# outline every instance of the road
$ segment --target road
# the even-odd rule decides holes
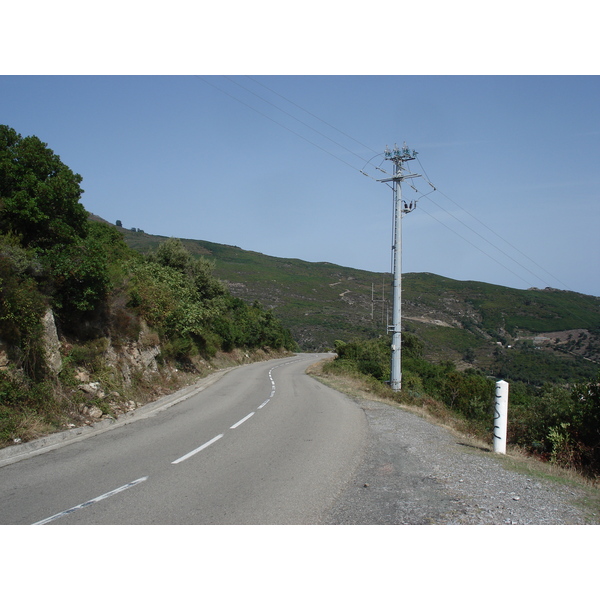
[[[314,524],[319,522],[358,467],[366,445],[367,427],[365,416],[357,404],[305,374],[306,367],[323,356],[303,355],[235,368],[211,386],[174,405],[84,439],[0,467],[0,524]]]

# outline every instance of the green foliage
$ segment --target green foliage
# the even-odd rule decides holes
[[[335,341],[335,350],[338,356],[336,360],[345,363],[346,368],[351,368],[360,373],[371,376],[382,382],[389,381],[391,372],[390,336],[367,340],[357,340],[347,343],[339,340]],[[402,353],[403,357],[414,360],[419,360],[423,352],[423,344],[417,337],[409,333],[402,332]]]
[[[81,176],[73,173],[47,145],[34,136],[24,138],[13,129],[5,125],[0,125],[0,232],[17,234],[25,247],[45,249],[52,247],[57,243],[67,244],[85,235],[87,223],[87,213],[79,201],[82,191],[79,185],[82,180]]]
[[[85,237],[80,237],[67,244],[58,243],[40,253],[40,261],[45,265],[48,276],[43,286],[51,297],[53,305],[66,325],[76,329],[77,321],[86,317],[81,313],[90,313],[105,303],[108,294],[112,287],[124,276],[120,264],[134,255],[124,242],[122,237],[116,229],[102,223],[91,221],[87,225]]]
[[[290,333],[270,311],[265,311],[258,302],[251,305],[231,296],[224,285],[212,275],[210,262],[202,257],[193,257],[179,239],[169,239],[162,244],[145,260],[136,259],[127,262],[127,272],[129,280],[129,307],[133,309],[152,327],[159,331],[164,341],[162,357],[170,357],[180,360],[198,353],[211,357],[219,350],[229,351],[236,347],[253,348],[265,347],[293,349],[295,345]]]
[[[30,274],[37,271],[37,266],[30,253],[14,245],[14,240],[6,237],[0,238],[0,337],[9,347],[12,359],[18,367],[22,367],[29,376],[38,381],[45,375],[45,367],[43,349],[41,341],[42,329],[41,320],[47,305],[44,297],[39,291],[36,283]]]
[[[70,348],[64,362],[66,366],[76,365],[84,367],[91,372],[98,372],[103,368],[104,362],[103,355],[108,346],[108,340],[105,338],[97,338],[86,342],[82,344],[73,344]]]
[[[136,309],[139,315],[152,327],[161,331],[167,335],[201,334],[203,330],[203,325],[212,314],[211,307],[202,302],[200,294],[188,276],[171,268],[157,263],[137,260],[131,260],[127,266],[127,271],[130,277],[130,306]]]
[[[184,246],[180,239],[171,238],[159,245],[157,251],[149,255],[150,260],[164,266],[180,272],[192,281],[202,299],[210,299],[226,295],[226,289],[224,284],[213,276],[214,264],[203,257],[194,257]]]
[[[113,233],[99,223],[89,223],[87,212],[79,201],[83,190],[79,186],[82,179],[61,162],[59,157],[35,136],[23,137],[7,126],[0,125],[0,234],[3,234],[0,252],[7,259],[16,276],[28,275],[29,296],[40,295],[47,297],[46,303],[51,304],[67,329],[73,329],[83,313],[90,313],[103,304],[109,288],[108,263],[120,252],[129,252],[123,241],[118,242]],[[4,318],[13,321],[14,328],[23,329],[23,324],[15,313],[4,313]]]
[[[510,382],[508,436],[509,442],[562,466],[574,467],[592,476],[600,475],[600,375],[593,380],[575,385],[571,389],[547,382],[537,387],[521,381]],[[454,415],[459,416],[475,431],[490,438],[493,425],[493,410],[495,395],[495,381],[473,368],[458,372],[453,362],[445,361],[436,364],[422,358],[422,346],[414,336],[403,333],[402,392],[395,398],[435,406],[437,401],[442,404]],[[343,375],[367,377],[380,383],[389,378],[390,339],[347,342],[338,340],[335,344],[337,357],[325,370]],[[389,392],[381,394],[389,398]]]
[[[58,312],[72,320],[73,312],[88,312],[94,310],[105,298],[108,291],[109,279],[107,269],[107,258],[103,246],[91,236],[68,245],[58,244],[42,254],[42,260],[51,276],[51,280],[53,303]]]
[[[568,467],[573,465],[576,460],[576,453],[574,450],[573,441],[570,434],[568,423],[560,423],[559,425],[550,428],[547,436],[548,442],[551,446],[550,461],[563,467]]]
[[[88,237],[92,238],[102,249],[106,257],[107,262],[111,265],[121,260],[126,260],[133,257],[137,254],[129,248],[125,242],[121,233],[116,229],[108,224],[93,220],[89,220],[87,228],[88,233]]]
[[[571,433],[578,451],[578,458],[582,467],[596,474],[600,473],[600,372],[594,380],[575,386],[572,392],[571,397],[574,407],[571,423],[572,424]]]
[[[482,425],[483,429],[490,429],[495,386],[493,382],[474,369],[463,372],[456,371],[454,364],[447,361],[437,364],[431,363],[423,358],[423,344],[417,337],[407,332],[402,332],[402,379],[404,392],[420,395],[427,394],[440,401],[450,409],[471,421]],[[336,372],[358,373],[372,377],[381,382],[389,380],[391,355],[389,338],[381,338],[376,340],[356,341],[349,343],[336,341],[337,358],[334,362]]]
[[[545,385],[540,389],[529,387],[524,394],[523,385],[511,384],[509,404],[509,441],[522,446],[535,453],[562,466],[575,467],[586,473],[597,476],[600,472],[600,376],[597,375],[595,379],[575,385],[570,390],[565,387]]]
[[[4,445],[18,436],[18,416],[15,410],[14,410],[9,406],[5,405],[2,399],[5,392],[0,391],[0,444]],[[0,389],[1,391],[3,386],[0,382]]]
[[[215,320],[214,325],[215,332],[221,337],[224,349],[230,350],[236,347],[247,348],[258,348],[262,347],[277,348],[284,348],[290,350],[295,350],[296,346],[289,331],[282,325],[280,320],[275,317],[271,311],[265,311],[257,301],[250,305],[239,299],[229,296],[225,310],[219,318]]]
[[[495,383],[474,370],[470,370],[463,372],[448,372],[442,381],[440,399],[450,408],[457,411],[469,420],[481,423],[491,427],[495,394]]]
[[[379,338],[370,340],[341,343],[336,344],[337,360],[342,361],[346,368],[354,367],[352,368],[360,373],[371,376],[380,381],[388,381],[390,378],[390,341],[386,338]]]
[[[563,356],[557,356],[549,352],[537,350],[530,346],[522,345],[523,346],[502,351],[498,350],[495,359],[490,368],[490,372],[497,378],[524,382],[531,385],[540,386],[548,383],[564,384],[577,381],[585,381],[594,377],[597,368],[594,364],[579,357]]]
[[[5,445],[14,437],[26,439],[56,426],[65,415],[78,418],[69,402],[80,402],[76,369],[83,368],[111,386],[121,374],[109,371],[104,357],[109,338],[113,346],[138,340],[143,330],[146,343],[161,344],[163,360],[189,366],[194,356],[212,357],[219,351],[239,347],[296,349],[290,333],[272,313],[256,303],[250,305],[233,297],[213,272],[213,263],[202,256],[196,257],[177,238],[164,241],[147,259],[128,247],[118,229],[89,215],[79,202],[81,176],[72,173],[48,147],[35,137],[23,138],[7,126],[0,126],[0,341],[9,361],[8,369],[0,370],[0,444]],[[42,317],[52,306],[60,333],[70,341],[63,348],[63,368],[58,377],[48,371],[45,364]],[[132,381],[143,390],[142,375],[133,373]],[[109,410],[108,402],[104,400],[103,411]]]

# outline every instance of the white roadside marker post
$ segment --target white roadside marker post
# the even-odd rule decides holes
[[[507,421],[509,384],[505,380],[501,380],[496,383],[495,402],[494,431],[493,446],[494,452],[499,453],[506,454]]]

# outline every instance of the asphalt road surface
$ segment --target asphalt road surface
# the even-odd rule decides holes
[[[149,413],[85,439],[81,439],[0,467],[0,524],[315,524],[327,513],[359,464],[367,443],[367,425],[364,413],[355,403],[305,374],[305,369],[324,355],[308,354],[235,368],[205,389],[165,409]]]

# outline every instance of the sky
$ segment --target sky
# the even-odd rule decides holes
[[[61,0],[50,3],[24,0],[3,5],[4,28],[0,37],[0,123],[41,139],[82,179],[84,207],[107,220],[155,234],[230,244],[274,256],[328,262],[382,273],[391,269],[392,193],[384,182],[384,147],[405,144],[419,153],[409,168],[423,177],[412,180],[419,193],[403,185],[407,200],[419,198],[418,208],[403,219],[403,272],[430,272],[460,280],[477,280],[516,288],[553,287],[600,296],[599,272],[600,90],[595,5],[587,0],[571,0],[567,9],[559,2],[510,0],[501,2],[421,0],[412,4],[382,0],[368,5],[327,0],[206,3],[172,0],[167,4],[124,0],[107,0],[101,5]],[[389,578],[340,578],[332,560],[342,568],[355,561],[356,548],[391,543],[404,565],[403,585],[420,585],[432,561],[410,560],[436,551],[441,592],[460,574],[464,553],[456,552],[458,529],[430,540],[422,529],[403,530],[401,545],[393,528],[335,531],[353,538],[332,547],[331,531],[298,528],[290,545],[290,530],[275,529],[277,547],[286,547],[278,564],[280,574],[307,557],[319,570],[319,587],[327,568],[332,592],[347,580],[350,590],[389,592]],[[197,532],[179,530],[163,547],[184,547],[179,536],[194,536],[196,551],[182,569],[180,552],[163,587],[171,593],[174,580],[187,584],[185,572],[196,575],[198,558],[225,581],[243,586],[257,576],[256,563],[247,560],[246,549],[256,553],[257,536],[229,541],[222,529],[201,532],[204,548],[197,545]],[[531,542],[525,529],[494,533],[494,547],[506,545],[515,565],[524,564],[523,582],[532,569]],[[467,552],[473,573],[486,577],[489,554],[468,551],[489,542],[488,529],[460,529],[459,547]],[[93,548],[114,544],[114,530],[107,531],[106,545],[89,543],[89,532],[80,532],[87,562]],[[60,551],[36,566],[53,575],[64,559]],[[380,569],[380,553],[360,556],[365,574]],[[547,591],[572,590],[573,578],[549,580]],[[127,556],[139,558],[139,572],[146,568],[146,542]],[[224,569],[235,563],[240,572],[235,583]],[[119,580],[139,592],[140,578]],[[306,544],[308,551],[295,557],[290,551]],[[263,547],[272,563],[271,544]]]
[[[347,10],[340,13],[336,2],[319,2],[319,19],[314,18],[315,3],[310,2],[290,20],[278,4],[261,0],[250,9],[246,4],[203,9],[201,18],[192,18],[191,3],[174,0],[171,13],[135,12],[136,1],[119,2],[119,20],[109,18],[117,4],[108,2],[102,14],[90,8],[78,10],[75,22],[60,19],[60,1],[28,22],[27,44],[20,30],[8,30],[0,45],[13,58],[0,64],[0,121],[22,134],[39,136],[83,181],[82,204],[94,215],[153,234],[228,244],[273,256],[336,264],[380,273],[391,271],[393,196],[389,184],[379,182],[393,167],[382,155],[386,147],[407,145],[419,153],[408,166],[418,177],[401,187],[405,200],[418,200],[417,209],[402,219],[402,272],[430,272],[455,279],[482,281],[521,289],[551,287],[600,296],[599,257],[600,78],[593,57],[593,21],[583,18],[581,2],[574,0],[569,16],[551,11],[540,15],[533,5],[506,1],[499,8],[462,1],[451,6],[427,1],[398,15],[421,25],[388,31],[378,15]],[[26,2],[9,8],[15,20],[31,16]],[[258,13],[285,24],[285,30],[256,20]],[[392,16],[399,6],[383,1],[380,6]],[[469,13],[481,26],[460,19]]]
[[[599,296],[600,86],[598,75],[445,75],[249,74],[117,75],[37,75],[25,68],[26,74],[0,74],[0,121],[25,136],[36,135],[81,176],[85,209],[111,222],[141,229],[148,233],[229,244],[273,256],[327,262],[377,272],[390,271],[393,194],[389,186],[379,181],[391,167],[382,155],[386,147],[405,144],[419,153],[409,168],[423,177],[412,180],[419,193],[404,185],[407,200],[419,199],[417,209],[403,219],[403,272],[431,272],[454,279],[482,281],[516,288],[553,287]],[[446,549],[441,565],[455,552],[454,539],[441,538],[432,547]],[[420,543],[414,531],[401,547],[412,549]],[[518,545],[511,529],[510,549],[531,547],[531,541]],[[389,542],[387,529],[373,543]],[[340,548],[355,551],[356,538]],[[478,549],[485,538],[464,544]]]
[[[394,168],[382,155],[386,147],[407,145],[419,153],[407,166],[420,177],[402,185],[405,200],[418,200],[417,209],[402,219],[402,272],[429,272],[460,280],[482,281],[517,288],[552,287],[600,296],[598,273],[599,244],[600,84],[599,76],[329,75],[247,75],[120,76],[91,75],[0,76],[0,121],[24,136],[38,136],[75,172],[81,174],[85,209],[106,219],[153,234],[228,244],[273,256],[331,263],[377,272],[390,272],[394,192],[380,180]]]

